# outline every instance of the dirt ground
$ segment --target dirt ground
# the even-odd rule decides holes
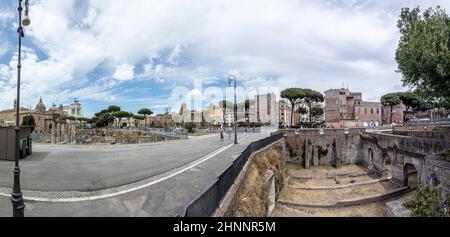
[[[315,176],[326,177],[327,175],[331,176],[350,173],[361,173],[366,172],[369,170],[367,168],[357,165],[350,165],[344,166],[339,169],[337,169],[332,166],[326,166],[314,167],[309,169],[299,168],[299,166],[291,164],[288,164],[287,166],[290,174],[294,176]]]
[[[338,185],[334,179],[301,179],[293,178],[291,177],[288,183],[290,185],[294,185],[303,187],[308,186],[315,186],[319,187],[328,186],[335,186],[351,184],[351,182],[352,178],[348,177],[340,177],[340,182]],[[378,179],[378,177],[374,175],[366,175],[362,176],[354,177],[355,181],[359,183],[361,182],[370,181],[376,179]]]
[[[341,200],[348,199],[359,198],[391,191],[397,187],[389,181],[385,181],[358,186],[337,189],[317,190],[294,189],[291,185],[303,187],[319,187],[343,185],[350,184],[353,178],[346,176],[340,176],[338,185],[333,178],[329,179],[325,179],[325,177],[332,177],[336,175],[349,174],[360,174],[370,171],[365,167],[357,165],[347,165],[337,169],[331,166],[314,167],[309,169],[304,169],[292,164],[287,164],[289,179],[277,199],[303,203],[326,204],[331,204]],[[332,208],[315,208],[292,206],[288,206],[277,203],[276,207],[272,215],[276,217],[291,217],[295,216],[304,217],[381,217],[385,216],[387,212],[386,201],[355,206]],[[380,179],[375,175],[362,175],[354,178],[357,183]],[[320,179],[301,179],[292,177],[293,175],[302,177],[309,176],[320,177]]]
[[[282,192],[278,198],[291,201],[298,201],[311,203],[326,204],[333,203],[340,200],[357,198],[387,192],[395,189],[395,185],[388,181],[359,186],[344,188],[340,189],[322,190],[307,190],[297,189],[286,187]]]
[[[303,208],[295,209],[291,208],[278,204],[277,205],[272,215],[274,217],[382,217],[386,216],[387,210],[386,206],[384,202],[373,203],[364,205],[347,207],[339,208]]]

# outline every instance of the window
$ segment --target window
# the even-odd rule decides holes
[[[378,110],[377,108],[376,113],[379,114],[379,109]]]
[[[368,114],[368,110],[369,109],[365,108],[365,114]]]
[[[374,109],[372,107],[371,109],[371,114],[375,113],[374,112]]]

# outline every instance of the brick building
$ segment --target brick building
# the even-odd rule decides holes
[[[381,103],[375,102],[362,101],[362,92],[352,92],[347,89],[332,89],[325,91],[325,120],[327,127],[335,128],[354,127],[372,127],[382,125],[382,108]]]

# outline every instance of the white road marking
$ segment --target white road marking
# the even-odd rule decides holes
[[[60,198],[62,199],[54,198],[43,198],[23,196],[24,200],[31,201],[41,202],[60,203],[76,202],[89,201],[104,199],[113,197],[125,194],[139,190],[148,187],[166,180],[185,172],[211,159],[217,155],[228,149],[234,145],[233,143],[223,147],[195,161],[190,165],[180,170],[156,180],[152,181],[148,183],[131,188],[120,191],[107,194],[92,196],[72,198]],[[10,197],[10,194],[0,192],[0,195],[3,196]],[[243,140],[249,136],[247,135],[239,140],[239,142]],[[52,193],[56,193],[58,192],[53,192],[49,191]]]

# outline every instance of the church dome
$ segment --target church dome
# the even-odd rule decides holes
[[[45,111],[46,109],[46,107],[42,100],[42,99],[41,97],[38,104],[37,104],[35,109],[38,110],[40,110]]]

